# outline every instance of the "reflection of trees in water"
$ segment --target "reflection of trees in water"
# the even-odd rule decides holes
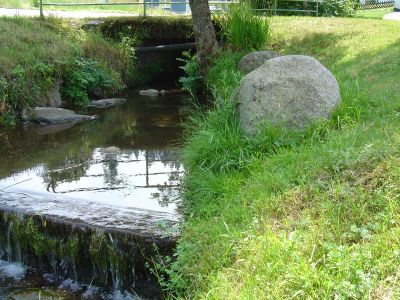
[[[117,156],[116,156],[112,154],[106,154],[102,162],[103,173],[104,183],[109,187],[115,187],[120,186],[126,183],[126,180],[123,178],[119,178],[118,170],[118,166],[119,162],[118,161]]]
[[[172,202],[177,202],[180,198],[179,188],[181,181],[180,173],[178,172],[173,172],[169,175],[168,179],[168,183],[167,181],[164,185],[158,185],[157,188],[159,192],[153,193],[152,196],[155,200],[156,198],[158,202],[161,207],[166,207]]]
[[[90,164],[86,162],[82,163],[77,163],[69,165],[69,164],[65,165],[62,169],[50,170],[46,168],[42,175],[43,181],[46,185],[47,192],[51,192],[56,193],[56,189],[59,184],[63,182],[79,181],[81,177],[85,176],[87,171],[90,166]]]
[[[179,151],[176,149],[154,149],[150,150],[146,150],[147,154],[148,161],[150,165],[154,161],[158,161],[162,162],[164,166],[169,168],[172,169],[180,170],[182,168],[182,164],[180,161],[179,155]]]
[[[79,181],[81,177],[85,176],[90,166],[90,162],[92,157],[92,151],[87,143],[82,143],[80,149],[74,148],[68,153],[64,157],[63,163],[60,166],[60,162],[49,161],[44,169],[42,176],[43,180],[47,187],[46,186],[47,191],[56,193],[56,188],[60,183],[65,182]]]

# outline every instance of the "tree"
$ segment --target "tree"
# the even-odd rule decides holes
[[[200,75],[205,76],[212,60],[218,52],[218,45],[214,28],[211,19],[211,15],[208,3],[208,0],[189,0],[189,2],[192,14],[192,18],[193,28],[196,44],[198,60],[200,68]]]

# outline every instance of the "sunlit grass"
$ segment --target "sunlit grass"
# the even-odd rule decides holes
[[[389,7],[383,8],[364,10],[359,10],[354,16],[354,17],[359,18],[378,19],[382,19],[384,15],[393,12],[393,6]]]
[[[303,134],[268,130],[252,141],[242,137],[235,120],[234,109],[227,106],[228,99],[238,81],[236,66],[237,58],[231,52],[224,52],[211,71],[209,79],[219,104],[212,110],[197,118],[184,150],[187,169],[185,210],[187,217],[177,251],[177,260],[172,266],[170,283],[180,297],[222,299],[395,299],[400,297],[400,284],[397,279],[400,260],[400,208],[398,200],[400,195],[399,134],[400,84],[398,77],[400,66],[394,58],[400,55],[399,28],[397,23],[380,20],[333,18],[276,17],[271,20],[271,33],[270,46],[282,54],[304,54],[314,56],[334,73],[341,87],[342,102],[328,123],[319,124]]]

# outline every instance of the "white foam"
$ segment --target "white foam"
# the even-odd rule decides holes
[[[26,272],[26,268],[20,264],[18,263],[9,263],[5,261],[1,260],[0,261],[0,276],[2,276],[15,279],[16,280],[20,280],[24,277]]]

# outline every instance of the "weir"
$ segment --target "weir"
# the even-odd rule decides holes
[[[36,273],[49,274],[59,282],[66,279],[90,287],[95,286],[111,291],[128,291],[132,294],[151,299],[161,299],[162,294],[151,268],[160,258],[172,254],[179,232],[180,217],[177,207],[179,200],[179,183],[184,171],[179,159],[179,142],[182,130],[179,124],[185,117],[185,109],[188,100],[186,96],[161,96],[155,99],[140,96],[136,91],[131,91],[126,104],[104,110],[90,109],[86,113],[99,115],[96,120],[61,128],[52,128],[35,125],[26,125],[13,130],[5,131],[1,138],[0,149],[4,158],[0,166],[0,254],[2,260],[18,263],[34,268]]]
[[[63,220],[56,217],[26,213],[22,213],[17,209],[13,211],[2,205],[0,215],[0,230],[1,234],[0,247],[2,259],[12,262],[18,262],[27,266],[32,266],[44,273],[50,273],[64,279],[70,278],[77,282],[123,291],[132,289],[138,294],[147,298],[161,298],[161,294],[156,281],[147,266],[152,264],[160,256],[171,254],[175,242],[174,238],[145,235],[129,230],[124,230],[113,228],[102,228],[71,220]]]

